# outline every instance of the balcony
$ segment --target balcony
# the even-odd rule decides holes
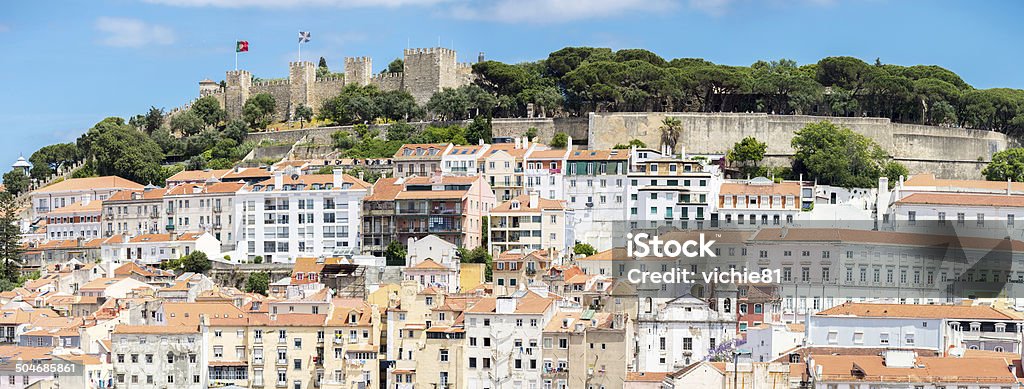
[[[222,206],[220,205],[214,205],[213,208],[213,212],[218,213],[222,212]]]
[[[165,227],[166,230],[169,231],[174,231],[175,229],[175,225],[173,224],[167,224]]]
[[[160,216],[160,215],[159,211],[154,209],[149,214],[149,218],[159,218]]]
[[[175,213],[175,211],[174,207],[169,207],[167,208],[166,209],[166,214],[171,215]]]
[[[222,228],[222,224],[220,223],[214,223],[212,227],[213,227],[214,230],[221,230]]]
[[[450,215],[459,215],[463,213],[461,207],[443,207],[445,206],[438,207],[436,206],[431,209],[431,214]]]
[[[427,214],[427,209],[424,207],[415,207],[413,208],[402,208],[398,209],[397,213],[403,215],[423,215]]]
[[[36,213],[48,213],[50,210],[50,208],[48,207],[36,207],[35,210]]]

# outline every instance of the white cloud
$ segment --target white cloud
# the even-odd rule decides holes
[[[694,9],[708,14],[717,16],[724,14],[727,10],[732,0],[689,0],[689,6]]]
[[[96,20],[95,28],[106,35],[100,39],[99,43],[109,46],[134,48],[152,45],[168,45],[175,42],[175,34],[171,29],[165,26],[150,24],[137,19],[109,17],[101,17]]]
[[[251,7],[264,8],[288,8],[331,7],[346,8],[369,7],[393,7],[423,5],[432,5],[448,1],[449,0],[142,0],[148,3],[175,6],[190,7],[247,8]]]
[[[451,15],[458,19],[477,20],[490,20],[513,23],[520,22],[558,22],[610,17],[632,12],[659,12],[674,7],[676,2],[672,0],[497,0],[484,4],[477,3],[469,4],[461,4],[451,8]]]

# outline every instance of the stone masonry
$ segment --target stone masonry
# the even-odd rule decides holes
[[[245,101],[252,96],[261,93],[267,93],[274,97],[276,102],[275,116],[277,120],[288,120],[301,103],[311,107],[316,114],[324,101],[339,94],[346,84],[375,85],[384,91],[401,90],[409,92],[420,105],[426,103],[433,94],[444,88],[454,88],[471,83],[473,79],[471,64],[458,64],[456,52],[451,49],[436,47],[404,50],[404,67],[402,73],[389,73],[373,74],[372,59],[368,57],[345,57],[344,62],[344,77],[317,77],[315,63],[305,61],[289,63],[289,75],[287,79],[253,82],[251,73],[245,70],[226,71],[225,88],[210,80],[204,80],[199,83],[200,96],[215,96],[227,112],[230,119],[240,118]]]

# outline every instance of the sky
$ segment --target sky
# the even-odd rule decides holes
[[[312,39],[301,48],[302,59],[315,61],[323,55],[333,71],[341,71],[344,56],[371,56],[377,73],[406,48],[445,46],[457,50],[460,62],[474,62],[481,51],[489,59],[512,63],[542,59],[566,45],[649,49],[665,58],[696,57],[727,65],[748,65],[758,60],[789,58],[806,65],[826,56],[846,55],[900,65],[933,64],[951,69],[976,88],[1024,88],[1023,1],[871,0],[103,0],[55,2],[41,1],[7,1],[0,3],[0,86],[0,163],[13,163],[20,153],[27,157],[42,145],[72,141],[98,121],[109,116],[129,117],[153,106],[171,109],[197,97],[199,79],[223,80],[225,71],[234,68],[234,41],[248,40],[251,51],[238,55],[238,66],[262,78],[287,77],[287,62],[298,60],[298,31],[311,31]]]

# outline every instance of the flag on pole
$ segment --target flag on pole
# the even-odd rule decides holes
[[[249,45],[248,41],[237,41],[236,44],[236,53],[243,52],[248,52],[249,50]]]
[[[310,41],[311,36],[310,32],[299,31],[299,43],[305,43]]]

